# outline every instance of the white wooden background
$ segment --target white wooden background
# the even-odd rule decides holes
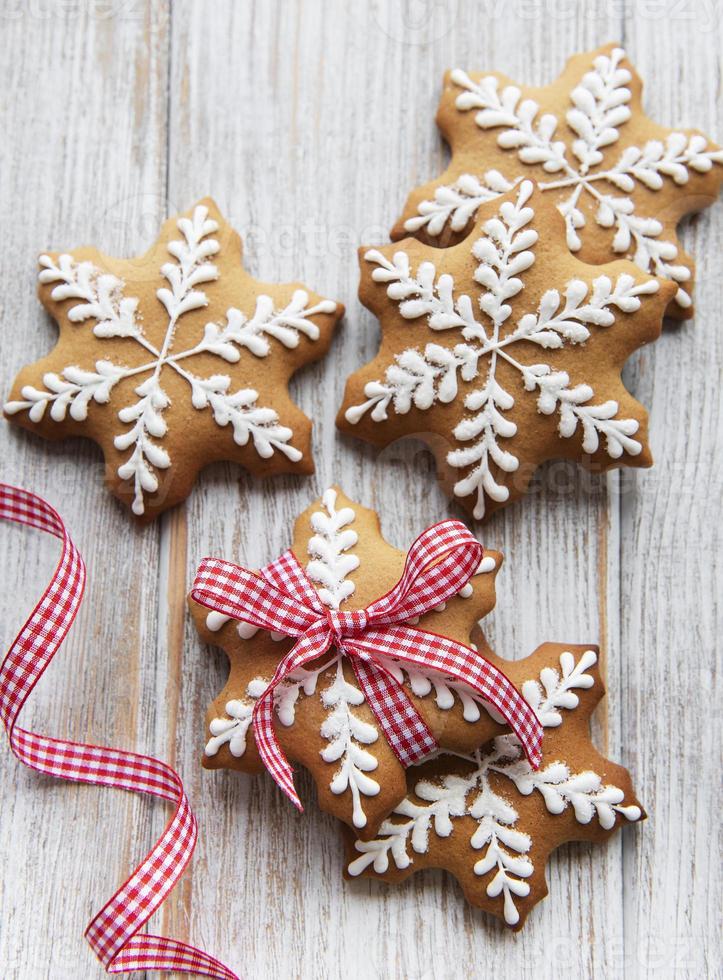
[[[542,470],[535,494],[492,520],[482,539],[506,554],[497,607],[486,627],[496,649],[509,658],[525,656],[542,639],[603,643],[610,699],[597,720],[598,742],[632,770],[651,819],[602,847],[570,846],[549,865],[551,896],[535,910],[522,934],[514,935],[465,905],[457,885],[441,872],[418,876],[401,889],[342,880],[342,847],[335,824],[311,804],[300,818],[266,779],[202,772],[203,713],[225,678],[225,657],[200,645],[184,613],[184,593],[199,557],[211,552],[260,564],[287,546],[293,516],[334,479],[383,513],[388,536],[399,547],[449,510],[419,446],[392,447],[381,454],[337,435],[333,423],[346,375],[375,351],[378,329],[356,299],[356,245],[382,240],[412,185],[439,173],[446,155],[432,120],[446,67],[496,68],[533,85],[552,80],[568,55],[619,38],[648,82],[646,107],[662,124],[696,125],[721,140],[721,10],[713,0],[571,0],[435,0],[398,3],[250,0],[142,4],[133,0],[4,0],[0,9],[0,327],[2,391],[20,366],[46,352],[55,336],[35,297],[35,257],[39,249],[93,243],[115,254],[137,254],[151,243],[160,220],[210,192],[244,235],[249,270],[267,280],[301,279],[350,310],[328,359],[295,379],[294,397],[315,420],[316,477],[259,483],[225,463],[205,471],[187,503],[141,531],[103,489],[101,455],[88,443],[54,445],[2,425],[1,478],[41,492],[60,510],[89,565],[89,588],[73,633],[36,693],[24,720],[40,730],[158,754],[179,766],[199,818],[202,836],[191,869],[152,927],[202,945],[250,978],[441,980],[456,977],[709,977],[719,970],[720,882],[717,844],[721,690],[716,668],[721,587],[720,534],[723,210],[718,205],[687,226],[683,241],[698,258],[697,317],[633,359],[626,378],[651,415],[654,470],[599,479],[559,463]],[[0,974],[7,980],[73,980],[103,975],[81,937],[86,923],[148,848],[169,817],[165,806],[124,794],[41,779],[0,753]],[[51,572],[57,547],[40,535],[2,527],[0,614],[4,649]]]

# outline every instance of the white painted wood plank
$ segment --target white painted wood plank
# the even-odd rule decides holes
[[[720,268],[723,231],[720,204],[694,219],[683,234],[684,247],[697,257],[696,318],[681,327],[668,329],[660,341],[640,357],[631,379],[651,411],[651,442],[657,465],[622,496],[621,550],[622,678],[623,758],[634,770],[652,818],[644,833],[628,838],[625,854],[626,967],[641,976],[710,977],[720,971],[720,911],[722,903],[720,866],[716,858],[716,838],[720,831],[721,659],[718,636],[723,625],[720,607],[722,591],[720,508],[723,485],[721,426],[723,419],[720,390],[723,355],[723,279]],[[720,56],[723,32],[718,10],[704,4],[690,4],[668,23],[654,24],[633,7],[627,37],[643,76],[651,79],[646,98],[651,115],[665,125],[696,126],[720,141],[723,136],[720,82]]]
[[[1,386],[5,394],[17,369],[49,350],[57,333],[35,297],[36,261],[40,249],[94,243],[109,251],[141,251],[151,240],[137,222],[147,198],[163,201],[165,136],[165,53],[163,21],[142,11],[113,18],[94,16],[86,3],[75,17],[69,5],[17,5],[18,16],[2,15],[0,193],[6,209],[0,230]],[[153,655],[157,614],[158,529],[137,530],[103,488],[101,455],[87,442],[52,444],[3,423],[0,429],[2,479],[34,489],[54,504],[65,520],[90,569],[86,597],[74,629],[35,693],[21,723],[51,734],[139,749],[151,748],[154,741],[155,664]],[[132,796],[42,778],[18,765],[3,745],[0,757],[2,812],[0,819],[0,960],[2,976],[16,980],[66,980],[103,974],[82,938],[85,925],[149,848],[153,805]],[[46,536],[5,526],[0,529],[2,651],[6,648],[50,577],[59,553],[57,543]]]

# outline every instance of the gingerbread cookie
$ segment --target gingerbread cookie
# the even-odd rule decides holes
[[[446,755],[407,771],[409,794],[382,826],[376,839],[364,841],[348,836],[346,876],[366,875],[395,883],[426,867],[447,869],[458,879],[469,902],[497,916],[512,928],[520,929],[532,907],[547,894],[545,867],[549,854],[562,843],[575,840],[602,842],[624,823],[640,821],[645,815],[633,792],[629,773],[597,752],[590,741],[589,717],[604,692],[596,664],[595,649],[546,643],[525,660],[506,665],[544,725],[543,762],[538,771],[530,769],[513,735],[500,735],[466,757]]]
[[[212,559],[203,562],[191,592],[191,611],[203,640],[221,645],[232,664],[227,684],[208,710],[204,766],[254,773],[263,769],[255,712],[266,692],[273,697],[273,728],[283,755],[309,768],[317,784],[320,806],[366,834],[373,834],[406,792],[405,766],[442,746],[467,753],[497,732],[505,717],[530,745],[542,735],[534,712],[502,673],[490,674],[488,662],[467,645],[477,620],[491,610],[495,601],[494,580],[502,558],[495,552],[484,553],[460,522],[448,521],[425,531],[406,555],[383,540],[377,514],[350,501],[338,489],[330,489],[297,520],[292,550],[320,607],[317,626],[300,625],[295,632],[302,647],[314,630],[325,630],[325,618],[354,624],[355,617],[369,617],[369,623],[325,644],[323,655],[287,670],[273,692],[268,687],[295,645],[287,636],[256,628],[250,595],[257,586],[265,607],[275,603],[271,585],[280,578],[267,572],[251,573]],[[445,601],[438,603],[433,578],[453,566],[455,579]],[[385,724],[384,703],[393,705],[400,691],[412,711],[397,703],[395,723]],[[468,661],[468,678],[485,676],[474,688],[462,680],[457,658]],[[278,758],[265,764],[297,805],[289,783],[278,777]],[[433,654],[422,661],[421,651],[431,644],[444,652],[444,668]],[[210,586],[209,561],[221,565],[216,592]],[[404,572],[403,606],[389,606],[398,599],[395,585]],[[409,616],[413,594],[417,609],[428,609],[418,617]],[[421,751],[412,759],[410,743],[421,740]],[[281,576],[286,575],[288,554],[281,559]],[[418,577],[412,586],[407,579],[413,566]],[[530,737],[530,718],[538,730]],[[223,609],[234,609],[236,622]],[[377,669],[371,678],[360,671]]]
[[[48,356],[20,371],[4,409],[8,418],[51,439],[77,435],[94,439],[104,451],[109,489],[139,516],[152,517],[188,496],[198,470],[213,460],[236,460],[255,474],[311,473],[310,422],[290,400],[286,385],[294,370],[326,353],[334,327],[344,308],[297,285],[271,285],[255,280],[240,267],[241,241],[209,198],[164,224],[158,241],[143,257],[127,260],[109,258],[91,247],[40,256],[39,297],[61,329],[57,345]]]
[[[527,177],[556,204],[565,221],[568,246],[586,262],[603,263],[618,256],[630,258],[644,271],[672,281],[678,286],[667,313],[684,319],[692,316],[693,259],[681,249],[676,230],[680,217],[714,203],[723,179],[723,151],[696,130],[671,130],[654,123],[642,112],[642,82],[621,48],[612,43],[595,51],[574,56],[556,81],[544,88],[519,87],[501,73],[467,73],[458,69],[447,73],[436,121],[452,150],[450,165],[439,178],[413,191],[391,235],[394,240],[413,233],[429,243],[444,245],[455,242],[471,230],[478,208]]]
[[[626,358],[637,348],[659,337],[664,310],[676,287],[671,282],[654,279],[626,260],[593,266],[582,263],[566,248],[564,222],[551,200],[525,180],[506,195],[479,208],[473,230],[463,242],[447,249],[436,249],[413,239],[379,249],[361,250],[360,300],[381,319],[382,341],[378,357],[349,378],[337,425],[380,447],[408,434],[424,439],[435,452],[442,482],[478,520],[523,494],[536,467],[546,459],[572,458],[597,471],[620,465],[650,466],[646,412],[625,389],[619,376]]]

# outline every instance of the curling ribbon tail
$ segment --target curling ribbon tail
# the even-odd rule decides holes
[[[26,766],[53,777],[149,794],[176,805],[174,815],[154,847],[88,926],[85,937],[108,973],[147,970],[173,970],[211,977],[215,980],[239,980],[238,976],[216,959],[191,946],[169,938],[143,934],[139,931],[175,886],[193,853],[197,834],[196,823],[179,776],[171,767],[154,758],[116,749],[54,739],[17,727],[16,721],[28,697],[60,647],[76,615],[82,599],[85,580],[85,566],[58,513],[40,497],[22,489],[0,483],[0,518],[47,532],[62,540],[62,555],[49,584],[14,641],[0,668],[0,720],[4,724],[12,753]]]

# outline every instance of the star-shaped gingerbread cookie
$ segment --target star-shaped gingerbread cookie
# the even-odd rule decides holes
[[[412,239],[379,249],[361,250],[360,299],[382,322],[382,343],[377,357],[350,377],[337,422],[341,429],[382,447],[407,434],[424,439],[435,453],[442,482],[478,520],[489,516],[493,511],[523,495],[537,465],[552,458],[574,458],[597,472],[613,466],[649,466],[652,461],[647,442],[647,413],[624,388],[619,374],[630,353],[659,336],[664,311],[676,288],[672,282],[653,278],[630,262],[620,260],[595,266],[580,262],[566,247],[564,222],[552,200],[529,181],[522,181],[504,196],[479,207],[470,235],[455,246],[441,250]]]
[[[140,259],[115,259],[88,247],[40,256],[39,297],[60,328],[58,343],[48,356],[20,371],[4,409],[6,417],[51,439],[77,435],[94,439],[104,452],[109,489],[137,515],[150,518],[187,497],[198,471],[210,461],[229,459],[260,475],[314,472],[310,452],[311,421],[292,403],[286,385],[295,370],[325,353],[344,307],[309,292],[299,284],[274,285],[256,281],[240,266],[241,241],[209,198],[164,224],[158,242]]]
[[[288,676],[275,691],[275,731],[285,756],[309,769],[316,782],[320,806],[356,828],[363,835],[373,834],[406,793],[405,770],[387,741],[348,660],[335,646],[325,656]],[[328,609],[347,611],[364,608],[388,591],[400,579],[407,555],[384,541],[376,513],[353,502],[333,487],[301,515],[294,530],[293,551]],[[212,612],[190,599],[191,610],[202,639],[221,646],[230,659],[230,673],[226,686],[208,709],[204,768],[226,768],[251,773],[263,771],[253,729],[252,709],[294,641]],[[388,656],[383,665],[396,678],[437,741],[446,748],[469,753],[500,730],[500,715],[475,693],[444,674],[415,667]],[[478,620],[489,613],[495,604],[495,576],[502,562],[499,553],[485,551],[478,571],[464,587],[443,606],[426,613],[413,624],[418,628],[467,644]]]
[[[545,731],[542,766],[535,772],[524,759],[514,735],[502,734],[466,756],[444,754],[407,772],[409,793],[373,839],[362,841],[347,832],[346,875],[376,877],[395,883],[426,867],[446,868],[459,880],[468,901],[498,917],[515,930],[522,927],[531,908],[547,894],[545,867],[550,853],[564,842],[576,840],[601,842],[627,822],[637,822],[645,816],[633,790],[627,770],[603,757],[590,742],[589,717],[604,692],[597,668],[596,649],[547,643],[525,660],[505,665],[536,711]]]
[[[697,130],[666,129],[645,116],[642,105],[642,83],[621,47],[613,44],[572,57],[558,80],[543,88],[519,86],[502,74],[455,70],[447,73],[436,122],[451,148],[450,166],[439,178],[412,191],[391,236],[393,240],[412,234],[440,246],[456,242],[471,229],[478,208],[528,177],[556,204],[565,221],[568,246],[586,262],[603,263],[617,256],[630,258],[644,271],[673,281],[678,286],[667,313],[680,319],[692,316],[693,259],[682,251],[676,231],[680,217],[714,203],[723,179],[723,151]]]

